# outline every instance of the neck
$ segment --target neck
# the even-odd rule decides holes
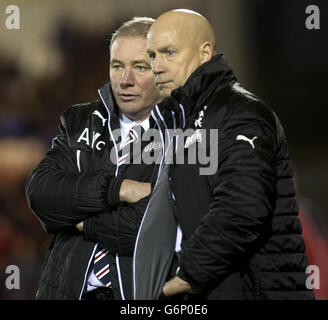
[[[129,120],[139,123],[149,118],[150,116],[150,112],[148,112],[146,113],[141,115],[139,114],[133,114],[131,115],[132,114],[123,113]]]

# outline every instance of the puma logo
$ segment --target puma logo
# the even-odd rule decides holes
[[[107,120],[107,119],[104,118],[98,110],[96,110],[91,114],[93,114],[99,117],[99,119],[100,117],[102,121],[102,125],[105,126],[105,124]]]
[[[255,136],[251,139],[250,139],[243,135],[239,135],[236,137],[236,141],[239,140],[243,140],[249,142],[253,149],[255,148],[254,142],[253,142],[256,138],[257,140],[257,136]]]

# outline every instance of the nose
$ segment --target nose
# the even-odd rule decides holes
[[[133,72],[130,68],[126,68],[123,72],[121,78],[120,84],[122,88],[130,87],[135,85],[135,80]]]
[[[163,62],[159,57],[155,57],[152,61],[152,70],[155,75],[156,73],[156,75],[164,72],[164,66]]]

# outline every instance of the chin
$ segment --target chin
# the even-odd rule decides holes
[[[159,91],[160,95],[163,99],[169,97],[170,97],[172,90],[166,89],[161,90]]]
[[[121,109],[121,113],[122,111],[129,119],[134,121],[143,119],[148,113],[148,111],[143,108],[124,108],[126,109]],[[149,112],[150,114],[150,111]]]

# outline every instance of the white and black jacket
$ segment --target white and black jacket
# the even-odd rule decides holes
[[[37,299],[81,299],[86,283],[97,242],[110,251],[116,259],[111,269],[116,278],[112,281],[115,299],[132,299],[132,256],[139,225],[148,201],[148,197],[134,204],[119,203],[119,190],[122,180],[127,178],[150,183],[153,173],[153,165],[122,165],[118,167],[110,157],[110,152],[117,158],[117,146],[114,142],[113,131],[120,127],[118,113],[113,100],[109,81],[99,90],[100,100],[91,103],[75,105],[64,112],[60,119],[59,133],[53,141],[52,147],[41,162],[32,172],[26,184],[26,193],[29,205],[47,232],[54,234],[45,259],[41,274]],[[84,221],[83,233],[76,230],[75,226],[79,221]]]

